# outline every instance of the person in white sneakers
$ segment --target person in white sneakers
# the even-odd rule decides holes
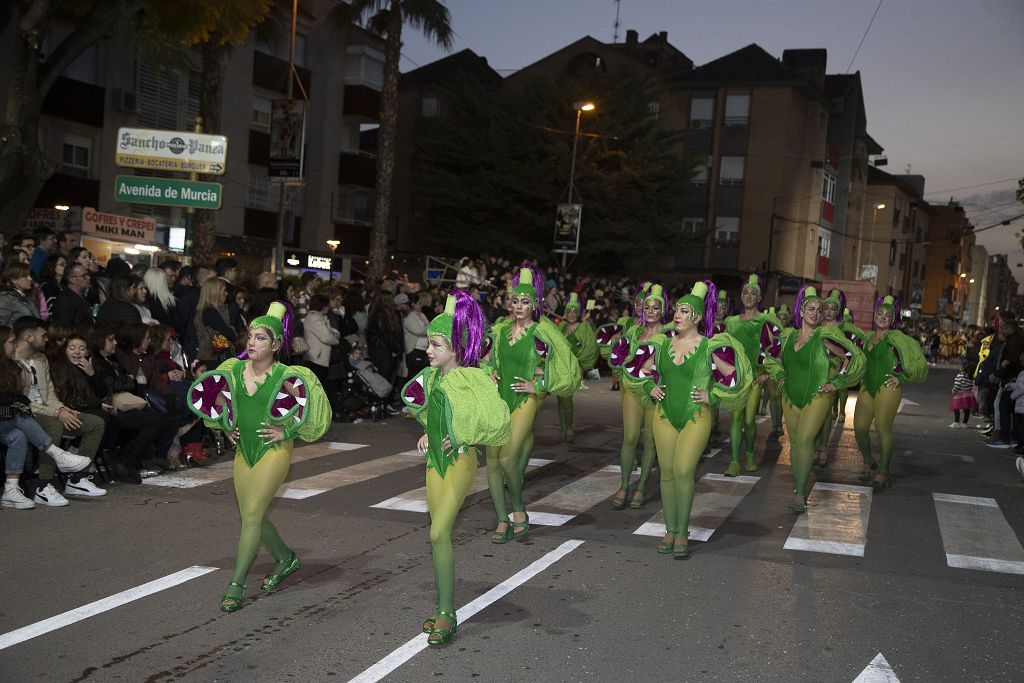
[[[3,507],[18,509],[30,509],[35,507],[35,503],[25,495],[19,485],[19,478],[24,468],[29,442],[53,460],[57,469],[63,472],[79,472],[89,466],[90,462],[88,458],[69,453],[57,447],[32,417],[28,399],[23,394],[21,371],[8,354],[13,353],[13,336],[9,327],[0,327],[0,339],[3,339],[4,353],[0,353],[0,444],[6,445],[4,490],[0,502]],[[67,501],[55,490],[46,492],[55,505],[67,505]]]
[[[38,318],[24,316],[15,321],[13,332],[14,342],[14,359],[20,367],[26,395],[35,421],[49,437],[49,441],[58,443],[64,435],[81,437],[78,454],[93,462],[102,440],[105,422],[98,417],[70,409],[57,399],[50,375],[48,362],[42,351],[46,348],[47,336],[46,323]],[[51,453],[41,450],[38,464],[38,477],[33,498],[37,504],[52,506],[66,505],[67,501],[54,489],[53,480],[59,467]],[[104,496],[106,491],[92,483],[90,475],[81,473],[82,468],[68,477],[64,494],[84,496]]]

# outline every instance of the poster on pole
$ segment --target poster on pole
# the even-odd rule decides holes
[[[301,178],[303,169],[303,156],[305,125],[305,102],[301,100],[273,100],[271,112],[271,132],[269,168],[269,176],[280,178]]]
[[[557,205],[554,240],[554,250],[570,253],[578,253],[581,221],[582,204],[565,203]]]

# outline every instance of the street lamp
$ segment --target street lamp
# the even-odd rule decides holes
[[[873,262],[873,249],[875,233],[875,228],[877,215],[877,211],[886,208],[886,203],[875,203],[873,206],[873,213],[871,235],[869,239],[872,240],[868,258]],[[862,235],[862,227],[863,223],[861,220],[861,227],[858,233],[857,266],[861,270],[859,274],[863,274],[863,264],[861,262],[863,240]],[[877,279],[877,270],[876,277]]]
[[[571,158],[571,162],[568,195],[568,203],[573,205],[574,201],[575,185],[574,186],[576,159],[582,112],[592,112],[596,107],[592,102],[582,101],[577,101],[572,105],[576,111],[576,118]],[[567,248],[562,249],[562,266],[565,267],[567,256]],[[577,236],[577,245],[578,243],[578,234]]]
[[[327,244],[331,250],[332,254],[330,268],[329,281],[333,281],[333,270],[334,258],[336,250],[340,245],[340,241],[335,239],[331,239],[326,241]]]

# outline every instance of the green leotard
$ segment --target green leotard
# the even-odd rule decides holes
[[[598,352],[594,330],[588,321],[579,321],[574,331],[566,333],[569,323],[563,320],[559,326],[577,359],[582,370],[587,371],[595,366]]]
[[[738,316],[731,316],[725,320],[725,331],[736,339],[740,344],[752,368],[760,375],[760,367],[758,363],[758,357],[760,353],[761,336],[764,314],[762,313],[749,320],[745,320]]]
[[[492,352],[494,354],[497,372],[500,378],[498,389],[501,398],[507,405],[510,412],[514,411],[526,398],[526,394],[515,392],[512,388],[513,378],[520,377],[530,380],[535,377],[535,372],[540,360],[533,341],[538,326],[534,324],[522,333],[519,339],[513,342],[510,336],[514,325],[503,325],[495,341],[495,347]]]
[[[864,353],[837,328],[816,328],[798,351],[795,347],[798,331],[791,327],[782,332],[782,349],[779,359],[767,357],[764,364],[767,372],[775,380],[785,379],[782,392],[792,405],[801,408],[807,406],[818,393],[818,389],[827,382],[832,383],[837,389],[854,385],[862,379],[865,366]],[[845,351],[846,359],[839,362],[835,368],[832,363],[834,356],[825,344],[826,339]]]
[[[890,329],[878,342],[872,342],[873,336],[872,332],[863,332],[862,337],[867,363],[863,384],[864,389],[874,397],[890,376],[894,376],[902,383],[922,382],[927,376],[927,362],[917,342],[901,332]]]
[[[697,372],[698,368],[707,365],[707,352],[708,340],[703,338],[694,351],[679,364],[675,362],[672,344],[667,341],[660,345],[655,363],[660,375],[660,383],[669,386],[682,388],[688,386],[708,390],[707,380],[711,377],[705,376],[702,384],[697,384],[698,375],[705,374]],[[677,430],[681,430],[701,412],[702,407],[695,403],[685,391],[674,390],[666,393],[665,398],[658,403],[659,413],[667,419]]]

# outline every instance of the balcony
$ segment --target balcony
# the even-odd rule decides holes
[[[55,82],[43,102],[42,113],[68,120],[100,128],[104,126],[105,88],[61,76]]]
[[[283,94],[287,94],[288,62],[257,50],[254,54],[253,69],[253,85],[268,89]],[[304,67],[296,65],[296,76],[293,76],[293,97],[301,98],[304,92],[306,97],[312,97],[311,86],[311,71]]]
[[[338,185],[345,186],[368,188],[375,188],[376,172],[376,157],[371,155],[357,152],[348,152],[342,151],[339,156]]]
[[[343,116],[353,123],[367,124],[378,123],[380,119],[381,92],[364,85],[346,85],[344,89]]]
[[[99,203],[100,189],[100,181],[63,174],[57,172],[45,183],[36,198],[35,206],[42,207],[52,207],[57,205],[97,207]]]

